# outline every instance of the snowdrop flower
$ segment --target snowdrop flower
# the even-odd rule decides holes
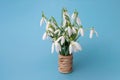
[[[72,54],[72,52],[76,52],[80,50],[81,52],[82,49],[79,43],[72,41],[71,42],[69,48],[69,53]]]
[[[44,18],[46,17],[42,17],[40,21],[40,25],[41,27],[44,22],[47,23],[46,19]]]
[[[80,18],[77,17],[76,21],[78,25],[81,25],[81,21]]]
[[[45,20],[43,16],[42,19],[40,21],[40,26],[42,26],[42,24],[43,24]]]
[[[84,36],[84,32],[83,28],[79,28],[78,33],[79,35],[79,32],[81,36]]]
[[[57,42],[61,41],[61,45],[64,45],[62,44],[66,41],[65,40],[64,36],[62,36],[58,38],[57,41]]]
[[[56,41],[53,43],[52,42],[51,52],[53,53],[54,52],[54,48],[55,48],[57,53],[59,53],[61,51],[61,47],[59,43]]]
[[[69,38],[73,33],[74,35],[76,32],[76,30],[73,26],[72,29],[69,25],[65,30],[66,31],[68,31]]]
[[[45,33],[44,33],[42,38],[43,40],[47,39],[48,35],[45,31]]]
[[[90,31],[90,33],[89,38],[92,39],[94,32],[98,38],[98,33],[96,32],[94,28],[93,27]]]

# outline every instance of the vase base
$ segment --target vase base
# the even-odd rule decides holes
[[[72,71],[72,67],[71,70],[62,70],[59,68],[58,67],[59,72],[65,74],[73,72]]]

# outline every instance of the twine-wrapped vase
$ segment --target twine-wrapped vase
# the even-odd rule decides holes
[[[64,73],[70,73],[72,71],[72,67],[73,55],[65,56],[59,54],[58,59],[58,68],[59,72]]]

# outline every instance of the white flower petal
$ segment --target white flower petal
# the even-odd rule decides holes
[[[43,40],[47,39],[48,36],[46,32],[43,34],[42,40],[43,38]]]
[[[81,36],[84,36],[84,32],[83,28],[80,28],[78,32],[79,32]]]
[[[40,25],[41,27],[44,22],[44,18],[42,16],[42,19],[40,21]]]
[[[94,28],[90,30],[90,33],[89,38],[91,39],[92,38],[95,33],[98,38],[98,35],[97,30],[96,32]]]
[[[61,47],[59,43],[55,41],[55,48],[57,53],[59,53],[61,51]]]
[[[76,52],[80,50],[81,52],[82,49],[79,43],[73,41],[72,40],[70,44],[72,48],[72,52]],[[69,52],[71,50],[69,46]]]
[[[82,48],[79,43],[75,42],[74,42],[76,50],[80,50],[81,52]]]
[[[94,29],[91,29],[90,32],[89,38],[92,39],[94,33]]]
[[[79,19],[78,16],[76,21],[78,25],[81,25],[81,22],[80,17]]]

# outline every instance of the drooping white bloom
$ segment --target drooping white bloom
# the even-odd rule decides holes
[[[79,17],[77,17],[76,20],[77,24],[80,25],[81,25],[81,21]]]
[[[79,28],[78,33],[79,35],[79,32],[81,36],[84,36],[84,32],[83,28]]]
[[[44,22],[47,23],[47,19],[46,21],[45,17],[42,17],[40,21],[40,25],[41,27]]]
[[[42,17],[40,21],[40,25],[41,27],[44,22],[44,17]]]
[[[54,43],[57,54],[58,53],[61,51],[61,47],[59,43],[56,41]]]
[[[76,30],[73,26],[72,28],[69,26],[64,30],[68,32],[69,37],[73,34],[77,33],[76,32]]]
[[[90,30],[90,34],[89,37],[91,40],[94,34],[95,33],[98,38],[98,33],[96,32],[94,28]]]
[[[94,32],[93,28],[92,30],[91,28],[89,38],[92,39]]]
[[[54,48],[55,44],[53,43],[52,42],[51,53],[55,52],[54,51]]]
[[[45,31],[45,33],[44,33],[42,38],[43,40],[47,39],[48,35]]]
[[[58,54],[61,50],[61,47],[59,43],[56,41],[53,43],[52,42],[51,53],[55,52],[54,51],[54,47],[55,49]]]
[[[61,45],[64,45],[62,44],[66,41],[65,40],[64,36],[62,36],[58,38],[57,41],[57,42],[61,41]]]
[[[76,52],[80,50],[81,52],[82,49],[79,43],[72,41],[71,42],[69,46],[69,53],[72,54],[72,52]]]

